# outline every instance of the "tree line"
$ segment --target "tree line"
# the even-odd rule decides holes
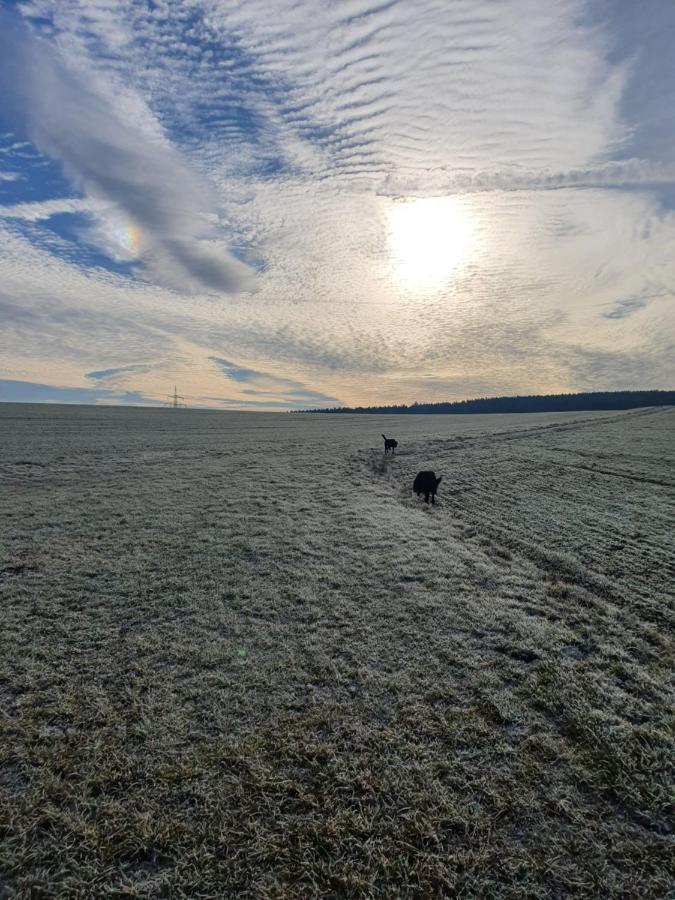
[[[619,391],[495,397],[446,402],[401,404],[382,406],[337,407],[302,410],[301,412],[336,414],[469,414],[547,412],[603,410],[624,410],[643,407],[675,405],[675,391],[657,390],[641,391]]]

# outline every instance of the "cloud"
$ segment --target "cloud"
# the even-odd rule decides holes
[[[611,311],[602,314],[604,317],[610,319],[620,319],[625,318],[637,310],[645,308],[647,304],[646,298],[627,298],[617,302]]]
[[[265,376],[263,374],[254,370],[239,366],[222,358],[212,356],[208,358],[217,364],[223,373],[229,378],[235,381],[247,383],[258,379]]]
[[[298,168],[320,178],[367,189],[388,175],[415,176],[446,167],[453,176],[516,167],[530,171],[561,171],[588,166],[625,141],[629,133],[618,113],[618,104],[631,68],[628,63],[607,61],[611,45],[603,29],[589,21],[587,3],[579,0],[544,5],[536,0],[474,0],[471,5],[420,0],[414,4],[366,2],[336,4],[291,0],[251,0],[245,3],[212,3],[208,22],[220,36],[237,31],[239,45],[249,53],[257,76],[285,86],[285,102],[277,103],[276,136],[282,147],[297,146],[293,139],[299,135],[306,146],[304,154],[296,153]]]
[[[97,202],[113,203],[127,218],[129,227],[139,229],[137,252],[146,275],[159,284],[184,291],[199,290],[233,292],[251,286],[250,270],[213,239],[213,222],[218,210],[205,180],[190,168],[173,147],[160,135],[150,135],[133,120],[124,118],[105,98],[86,83],[81,74],[67,68],[53,44],[33,35],[27,27],[6,13],[0,23],[0,79],[3,95],[13,106],[16,119],[39,150],[60,161],[75,187]]]
[[[102,402],[112,402],[123,405],[157,405],[152,399],[145,397],[142,393],[123,391],[119,392],[102,389],[94,389],[63,387],[17,380],[5,379],[0,379],[0,402],[49,403],[78,404],[84,403],[94,404]]]
[[[60,199],[4,205],[0,206],[0,218],[21,220],[27,222],[38,222],[47,220],[56,215],[90,213],[101,208],[101,204],[94,204],[89,201],[75,198]]]
[[[236,411],[246,411],[250,410],[269,411],[280,411],[299,410],[308,409],[309,403],[298,402],[286,400],[249,400],[251,399],[240,400],[215,396],[201,398],[210,403],[216,403],[224,408]]]
[[[0,241],[2,375],[38,382],[84,383],[92,389],[117,382],[161,397],[174,383],[195,402],[264,409],[327,405],[459,398],[473,394],[564,390],[633,377],[659,382],[670,363],[659,350],[659,335],[672,333],[675,221],[672,117],[667,114],[668,85],[672,84],[665,5],[656,3],[650,16],[627,3],[619,11],[583,0],[474,0],[470,3],[294,0],[192,0],[190,4],[65,0],[30,0],[17,7],[32,25],[6,58],[24,75],[38,54],[32,82],[14,84],[15,118],[63,163],[72,184],[54,178],[55,167],[36,155],[29,165],[15,136],[2,135],[2,169],[15,167],[22,181],[0,186],[8,198]],[[390,216],[401,198],[450,196],[472,224],[472,246],[451,276],[431,292],[400,283],[389,242]],[[247,296],[203,297],[221,278],[224,234],[239,258],[257,261],[255,304]],[[129,239],[136,199],[151,211],[133,243]],[[137,252],[149,284],[131,276]],[[130,361],[150,359],[152,369],[130,371]],[[95,242],[110,260],[82,246],[82,237]],[[180,300],[166,287],[190,289]],[[86,196],[69,198],[73,184]]]
[[[573,376],[572,384],[576,390],[607,390],[656,389],[673,390],[673,367],[672,362],[675,346],[672,339],[664,338],[648,348],[610,351],[576,349],[572,354],[570,360],[570,370]]]
[[[464,174],[452,174],[447,168],[426,172],[414,177],[393,176],[384,180],[378,192],[386,196],[427,196],[431,194],[465,194],[513,191],[549,191],[570,188],[609,189],[639,187],[646,188],[675,184],[675,164],[656,163],[646,160],[634,158],[620,161],[609,161],[600,165],[565,171],[522,171],[516,168],[492,172],[488,170]]]
[[[251,404],[256,405],[293,406],[306,405],[312,403],[337,403],[336,398],[311,389],[301,382],[244,367],[239,366],[225,359],[211,356],[208,359],[215,363],[227,378],[237,383],[251,385],[255,387],[243,389],[242,393],[246,398],[253,397],[264,397],[268,400],[245,400]]]
[[[131,374],[138,374],[150,372],[152,366],[147,364],[132,364],[119,367],[110,368],[103,370],[86,373],[84,377],[99,384],[109,385],[114,384],[118,381],[120,376],[125,377]]]
[[[18,354],[45,364],[45,360],[64,359],[90,369],[103,358],[124,363],[130,356],[138,358],[151,353],[155,356],[165,358],[171,354],[172,339],[149,316],[135,314],[132,301],[115,307],[104,302],[116,293],[103,283],[97,287],[104,300],[83,308],[71,294],[72,288],[86,289],[86,279],[78,280],[73,284],[54,282],[48,286],[35,284],[39,280],[21,272],[25,285],[13,291],[11,281],[0,290],[0,359]],[[39,272],[46,281],[52,276],[55,281],[62,275],[58,267]]]

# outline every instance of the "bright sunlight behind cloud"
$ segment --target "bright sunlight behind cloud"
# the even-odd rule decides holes
[[[434,197],[396,203],[389,213],[389,244],[392,268],[397,279],[411,291],[440,290],[448,281],[455,269],[465,261],[471,249],[475,234],[475,228],[471,216],[455,197]]]

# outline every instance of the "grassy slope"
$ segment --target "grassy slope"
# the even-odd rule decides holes
[[[600,415],[497,417],[308,418],[0,406],[2,517],[0,524],[0,896],[280,897],[337,896],[666,897],[670,886],[669,730],[673,563],[669,555],[675,493],[672,463],[675,411],[662,410]],[[429,508],[408,494],[413,474],[427,466],[444,475],[438,507]],[[384,461],[377,440],[382,429],[402,442],[397,459]]]

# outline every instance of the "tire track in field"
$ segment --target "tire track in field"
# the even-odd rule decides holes
[[[451,472],[441,487],[441,500],[435,512],[441,528],[450,530],[475,553],[490,553],[502,574],[537,567],[540,580],[558,583],[557,592],[565,596],[572,586],[582,590],[588,604],[594,596],[595,619],[601,610],[605,624],[614,618],[643,658],[653,658],[666,648],[659,632],[672,625],[672,580],[675,573],[668,535],[672,526],[669,486],[665,480],[624,473],[633,488],[626,492],[617,473],[611,473],[612,486],[598,478],[606,473],[590,466],[583,468],[589,480],[579,480],[573,467],[560,462],[552,469],[543,456],[549,451],[545,437],[554,433],[558,444],[562,430],[571,438],[581,431],[601,436],[619,425],[625,430],[626,420],[638,418],[656,431],[669,417],[665,410],[640,411],[636,413],[534,429],[488,438],[481,436],[460,443],[455,440],[403,447],[397,462],[379,460],[374,452],[361,457],[364,464],[386,481],[402,502],[414,504],[409,491],[416,468],[434,468],[437,474]],[[653,533],[644,535],[640,523],[647,521]]]

